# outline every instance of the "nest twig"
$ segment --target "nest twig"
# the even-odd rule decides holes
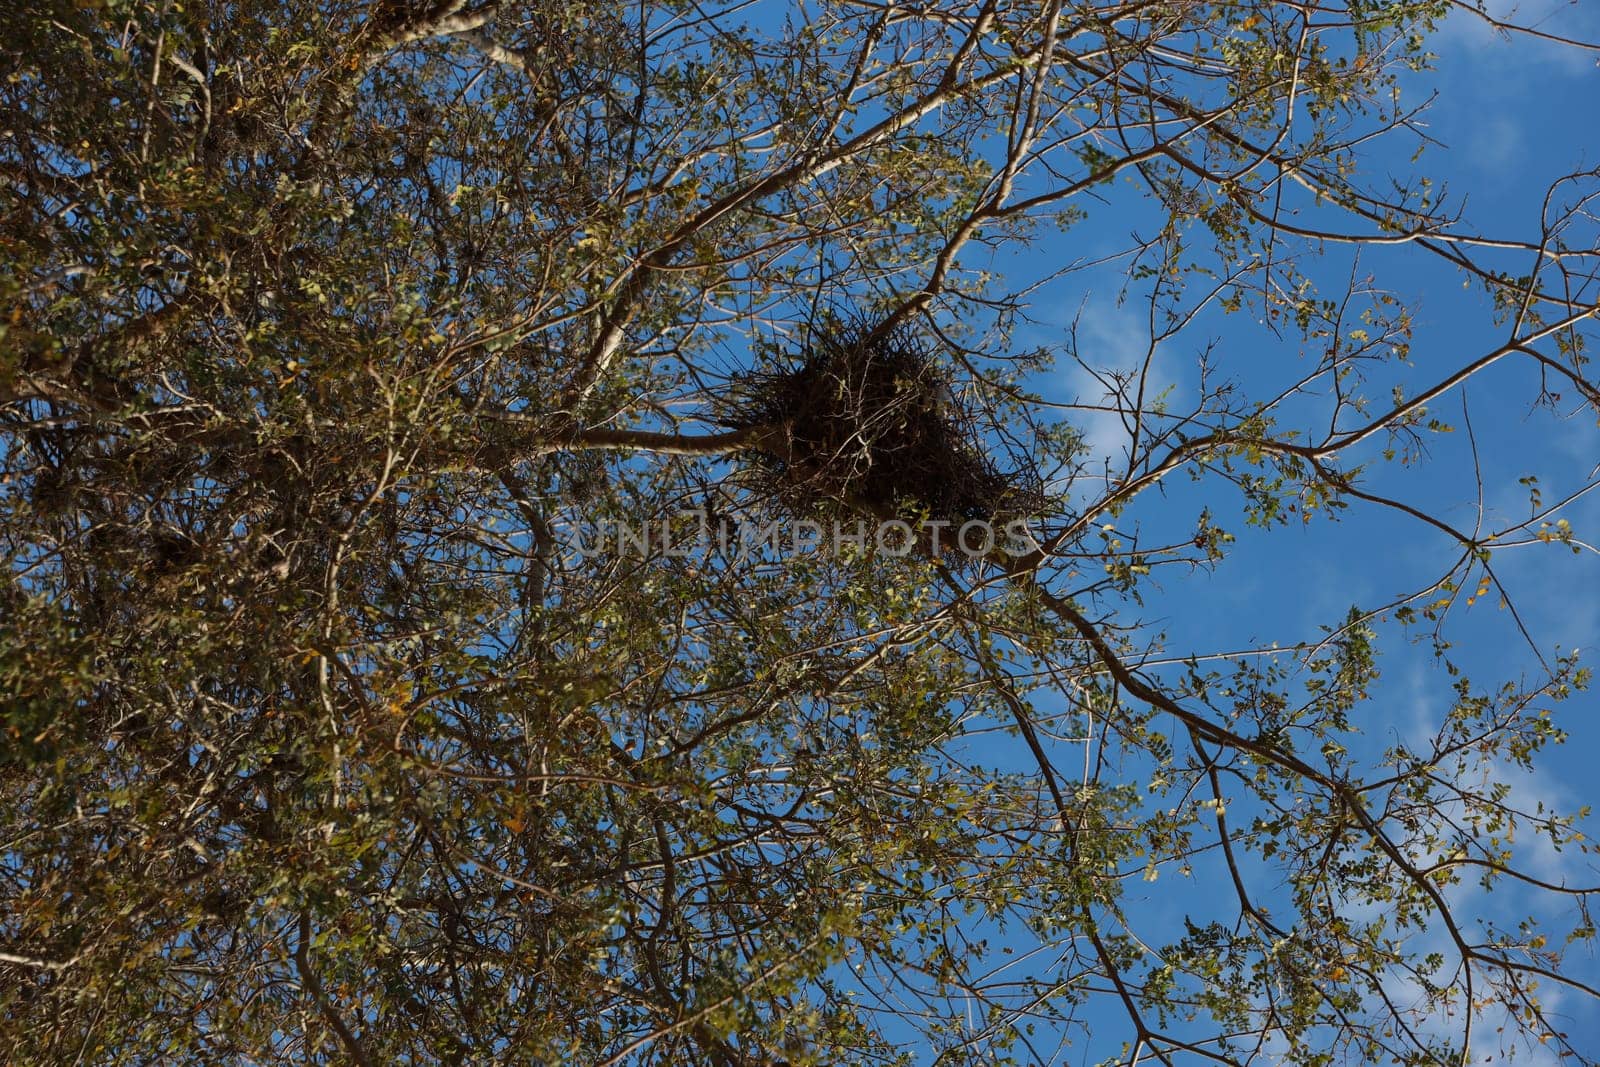
[[[959,523],[1026,515],[1038,506],[1037,478],[1026,465],[1002,472],[976,440],[975,420],[951,394],[948,373],[923,340],[904,327],[880,333],[862,324],[815,326],[795,365],[783,370],[750,373],[740,378],[733,413],[722,421],[734,427],[783,427],[784,448],[758,449],[752,487],[806,516],[841,509]]]

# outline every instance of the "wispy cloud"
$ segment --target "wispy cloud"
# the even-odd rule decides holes
[[[1485,0],[1483,16],[1458,8],[1447,18],[1430,44],[1445,69],[1467,60],[1460,73],[1477,74],[1481,87],[1504,97],[1523,97],[1548,91],[1549,79],[1567,79],[1596,75],[1597,54],[1542,37],[1497,28],[1495,23],[1517,27],[1553,37],[1589,41],[1600,39],[1600,18],[1595,5],[1564,0]],[[1500,77],[1483,78],[1490,72]]]

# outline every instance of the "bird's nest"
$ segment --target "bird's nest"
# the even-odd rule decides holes
[[[976,418],[952,394],[948,372],[929,345],[905,327],[885,331],[851,323],[814,326],[796,361],[785,370],[747,373],[738,380],[733,409],[723,421],[736,428],[777,427],[754,452],[757,461],[747,487],[805,517],[844,511],[961,524],[972,520],[994,521],[1027,515],[1037,509],[1042,498],[1037,475],[1025,461],[1009,472],[998,467],[978,441]]]

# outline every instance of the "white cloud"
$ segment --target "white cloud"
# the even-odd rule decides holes
[[[1063,391],[1070,401],[1082,406],[1071,417],[1084,436],[1091,471],[1099,471],[1108,461],[1114,473],[1125,468],[1131,439],[1131,414],[1117,409],[1131,406],[1140,395],[1147,410],[1163,396],[1171,396],[1182,383],[1168,353],[1152,348],[1148,322],[1127,308],[1117,305],[1111,296],[1101,297],[1091,293],[1071,318],[1059,324],[1069,333],[1077,359],[1064,359],[1061,367]]]
[[[1598,53],[1528,34],[1502,30],[1473,12],[1458,7],[1447,17],[1428,47],[1440,57],[1440,67],[1456,67],[1462,74],[1475,75],[1480,86],[1503,96],[1525,96],[1546,90],[1549,77],[1566,79],[1595,74]],[[1555,37],[1592,42],[1600,39],[1600,20],[1591,4],[1580,4],[1565,0],[1486,0],[1484,14],[1495,23],[1519,27]]]

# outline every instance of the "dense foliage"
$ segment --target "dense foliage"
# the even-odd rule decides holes
[[[1583,549],[1551,505],[1503,526],[1464,525],[1374,488],[1383,456],[1425,465],[1439,398],[1503,359],[1538,369],[1535,399],[1600,408],[1582,345],[1597,298],[1585,176],[1553,189],[1542,232],[1478,240],[1431,184],[1364,165],[1414,120],[1401,78],[1425,78],[1427,38],[1447,0],[1102,0],[765,3],[337,0],[36,0],[0,11],[0,841],[0,1033],[7,1063],[411,1063],[764,1064],[1048,1062],[1065,1039],[1073,1062],[1463,1063],[1464,1047],[1528,1046],[1588,1056],[1539,998],[1593,996],[1561,950],[1592,938],[1585,887],[1546,880],[1526,860],[1533,842],[1583,849],[1571,812],[1519,810],[1504,777],[1562,736],[1550,709],[1585,680],[1570,657],[1504,683],[1467,680],[1445,642],[1454,602],[1495,588],[1501,548]],[[931,404],[979,498],[877,478],[867,515],[994,511],[1000,498],[1028,501],[1037,550],[956,562],[934,553],[743,551],[714,537],[687,554],[585,536],[601,525],[759,527],[797,514],[792,425],[751,384],[792,381],[838,323],[917,346],[930,385],[862,391]],[[1411,594],[1331,619],[1323,638],[1211,661],[1141,625],[1153,580],[1224,565],[1244,528],[1396,508],[1455,549]],[[1287,388],[1226,346],[1209,351],[1191,404],[1082,348],[1020,344],[1033,277],[992,265],[990,250],[1047,248],[1100,211],[1127,212],[1129,292],[1148,303],[1151,357],[1210,313],[1299,358]],[[1354,242],[1449,266],[1500,308],[1505,330],[1476,351],[1412,366],[1407,303],[1363,275],[1317,273],[1324,253]],[[1382,644],[1405,630],[1437,644],[1438,721],[1400,739],[1362,733]],[[1454,890],[1479,881],[1528,895],[1524,924],[1480,923]],[[1114,465],[1091,464],[1079,401],[1120,411],[1129,436]],[[812,449],[852,447],[839,404],[814,391]],[[1097,372],[1109,399],[1077,397],[1051,361]],[[1179,923],[1129,897],[1159,875]],[[995,480],[1025,467],[1017,498]]]

